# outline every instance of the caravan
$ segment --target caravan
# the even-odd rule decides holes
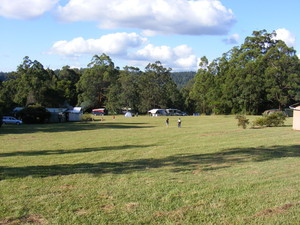
[[[97,108],[99,109],[94,109],[92,110],[92,114],[96,116],[102,116],[106,114],[107,114],[107,112],[105,108]]]
[[[149,116],[155,117],[160,116],[167,116],[167,113],[165,109],[153,109],[148,111]]]

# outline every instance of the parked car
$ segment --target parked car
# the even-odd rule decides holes
[[[19,125],[23,123],[22,120],[19,120],[13,117],[9,116],[3,116],[2,122],[4,123],[2,124],[14,124]]]

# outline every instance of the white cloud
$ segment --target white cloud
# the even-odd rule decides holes
[[[168,46],[155,46],[151,44],[149,44],[144,48],[139,50],[134,54],[134,58],[143,60],[148,59],[150,59],[150,61],[158,61],[156,60],[163,61],[169,60],[172,58],[173,54],[172,49]]]
[[[86,54],[99,54],[104,53],[110,55],[117,55],[115,56],[127,55],[128,48],[135,48],[140,46],[145,43],[146,43],[147,39],[135,33],[113,33],[115,34],[110,34],[102,36],[98,39],[89,39],[85,40],[84,38],[80,37],[74,39],[70,41],[66,41],[64,40],[55,42],[49,52],[50,54],[69,55],[67,56]]]
[[[186,45],[180,45],[173,48],[167,45],[157,46],[151,44],[147,44],[148,40],[144,37],[135,33],[115,33],[102,36],[98,39],[86,39],[79,37],[69,41],[63,40],[55,42],[48,53],[53,54],[61,55],[77,61],[85,55],[101,54],[104,53],[108,55],[113,56],[116,58],[128,60],[132,66],[145,66],[149,63],[159,61],[163,64],[176,70],[197,70],[197,58],[194,54],[192,48]]]
[[[43,14],[47,11],[51,10],[59,0],[1,0],[0,11],[0,16],[7,17],[5,18],[24,19],[29,19],[41,16]]]
[[[94,21],[98,22],[101,28],[118,28],[122,27],[143,29],[148,34],[158,33],[198,35],[209,34],[211,35],[226,34],[234,23],[235,19],[232,11],[223,6],[219,0],[195,0],[191,1],[183,0],[154,0],[150,1],[140,0],[88,0],[71,0],[64,6],[58,6],[58,14],[61,19],[65,21]]]
[[[161,61],[163,64],[176,70],[196,70],[197,66],[197,58],[193,53],[192,49],[189,46],[185,45],[181,45],[174,48],[172,48],[168,46],[155,46],[151,44],[149,44],[142,49],[141,49],[131,54],[130,58],[134,60],[134,61],[149,62]]]
[[[224,43],[232,45],[233,44],[237,44],[240,38],[241,37],[237,34],[234,34],[229,36],[225,39],[223,39],[223,41]]]
[[[277,29],[276,32],[277,35],[276,36],[274,39],[279,40],[281,40],[285,42],[287,46],[291,47],[295,46],[296,42],[296,38],[295,35],[288,30],[284,28],[279,28],[281,29]]]

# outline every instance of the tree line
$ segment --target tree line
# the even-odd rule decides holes
[[[226,114],[230,113],[261,114],[264,110],[275,108],[282,109],[300,100],[300,61],[294,49],[289,47],[282,41],[276,39],[276,32],[269,33],[265,30],[253,32],[252,36],[246,38],[243,44],[239,47],[235,47],[210,63],[208,63],[207,57],[202,57],[200,65],[201,67],[198,71],[193,84],[188,87],[186,91],[186,101],[191,102],[194,106],[196,111],[207,113]]]
[[[81,106],[88,111],[94,108],[105,107],[112,112],[118,112],[124,108],[129,108],[135,111],[143,113],[147,112],[150,108],[164,108],[175,107],[180,108],[182,100],[180,92],[170,75],[171,69],[163,66],[160,62],[150,63],[147,65],[144,72],[135,67],[126,67],[122,70],[116,67],[109,56],[104,54],[94,56],[86,68],[82,69],[73,69],[68,66],[64,67],[60,70],[45,69],[41,63],[36,60],[33,61],[26,56],[15,72],[9,73],[6,78],[1,81],[0,86],[0,104],[2,113],[9,113],[15,106],[24,107],[30,105],[40,105],[46,107],[62,107],[68,105],[77,106]]]
[[[0,82],[0,110],[4,113],[8,113],[16,106],[40,105],[46,107],[81,106],[88,111],[94,108],[105,107],[112,112],[118,112],[125,108],[130,108],[134,111],[144,113],[153,108],[176,108],[189,112],[224,114],[233,113],[259,114],[268,108],[283,108],[300,100],[300,61],[294,49],[289,47],[282,41],[275,39],[276,33],[269,33],[264,30],[253,32],[252,36],[247,37],[242,45],[235,47],[210,63],[205,56],[201,58],[200,67],[196,74],[192,72],[180,73],[171,73],[171,68],[166,68],[158,61],[147,65],[143,71],[135,67],[127,66],[122,69],[116,67],[110,57],[104,54],[93,56],[87,68],[75,69],[65,66],[59,70],[53,70],[46,68],[36,60],[32,61],[29,57],[25,57],[22,64],[18,66],[16,71],[9,73],[6,77],[2,72]]]

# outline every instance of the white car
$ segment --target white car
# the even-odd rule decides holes
[[[3,116],[2,122],[4,123],[2,124],[14,124],[19,125],[23,123],[21,120],[17,120],[16,118],[9,116]]]

